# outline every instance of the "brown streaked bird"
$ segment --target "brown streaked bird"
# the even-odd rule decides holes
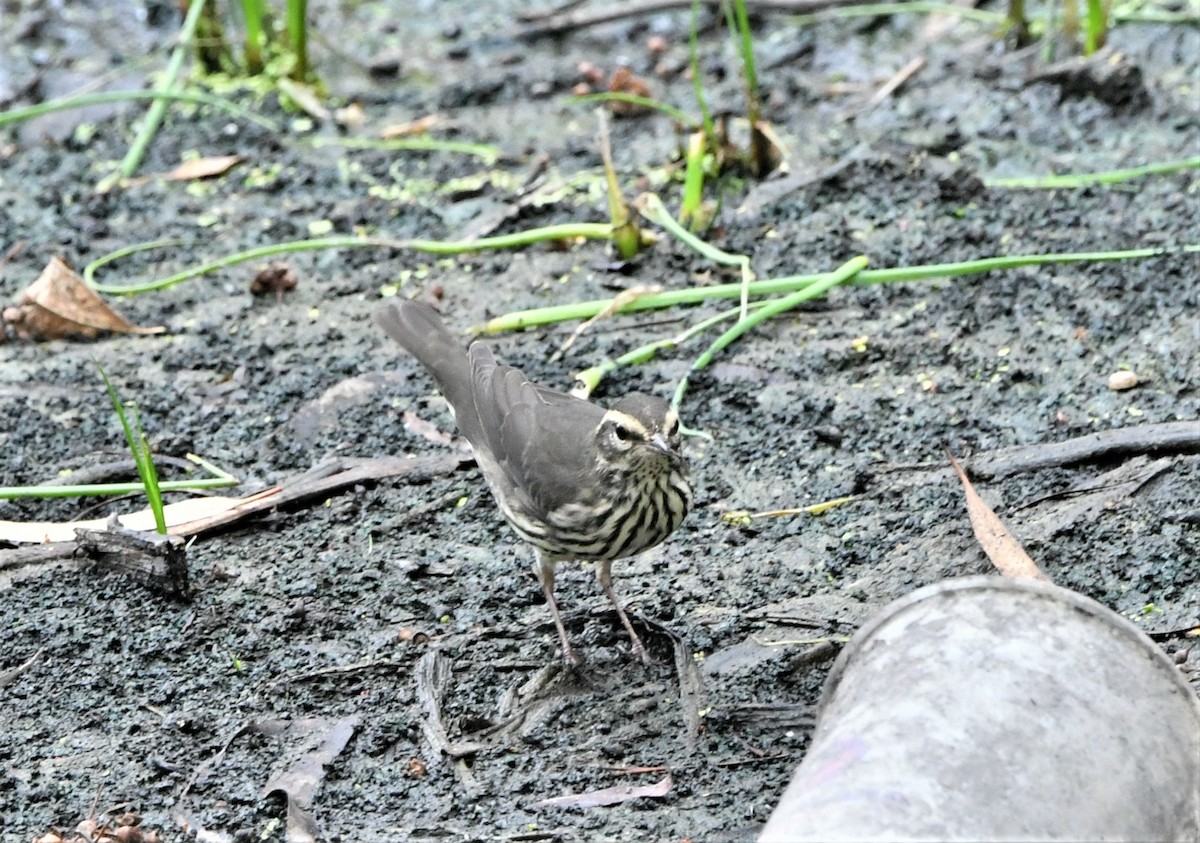
[[[660,398],[637,393],[623,397],[607,410],[591,402],[531,383],[518,369],[498,362],[485,344],[474,342],[465,350],[431,307],[415,301],[388,304],[376,314],[376,322],[427,369],[449,404],[460,432],[467,439],[504,518],[538,553],[533,569],[541,584],[561,641],[563,660],[572,665],[580,663],[566,633],[554,594],[555,565],[568,560],[595,561],[598,583],[612,602],[631,639],[633,655],[648,662],[646,652],[616,595],[611,580],[611,563],[658,545],[678,527],[692,506],[692,492],[687,464],[680,450],[680,423],[674,410]]]

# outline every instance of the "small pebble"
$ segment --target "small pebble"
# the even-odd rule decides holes
[[[1138,377],[1134,372],[1126,370],[1121,370],[1112,373],[1108,379],[1108,389],[1115,391],[1119,391],[1131,389],[1137,385],[1139,381]]]

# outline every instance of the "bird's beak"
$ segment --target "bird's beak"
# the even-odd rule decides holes
[[[672,448],[665,435],[660,432],[651,436],[649,442],[651,446],[669,456],[679,456],[679,454]]]

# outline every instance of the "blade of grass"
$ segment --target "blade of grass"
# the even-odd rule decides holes
[[[567,103],[616,102],[622,102],[658,111],[667,115],[685,127],[690,128],[697,125],[697,121],[677,107],[647,97],[621,92],[599,92],[590,94],[572,95],[567,98]]]
[[[689,36],[689,61],[697,104],[701,112],[703,130],[710,149],[716,152],[717,141],[714,122],[707,104],[703,86],[703,79],[699,64],[698,32],[700,0],[693,0],[691,11],[691,18]]]
[[[263,24],[265,13],[263,0],[242,0],[241,5],[245,29],[244,56],[246,71],[251,75],[257,75],[264,69],[263,50],[266,42],[264,37]]]
[[[672,400],[672,406],[678,409],[686,392],[691,375],[706,368],[719,352],[735,341],[745,333],[764,321],[793,308],[806,301],[819,297],[835,286],[845,283],[860,273],[869,264],[866,257],[858,256],[804,288],[771,301],[739,321],[719,337],[694,361],[690,372],[681,379]]]
[[[132,483],[119,483],[9,487],[0,487],[0,500],[15,499],[43,499],[77,497],[116,496],[143,493],[145,488],[142,482]],[[188,454],[187,458],[211,473],[214,477],[174,481],[159,481],[159,491],[192,491],[232,487],[241,484],[239,479],[193,454]]]
[[[153,249],[181,245],[183,241],[179,239],[160,239],[126,246],[103,255],[88,263],[83,269],[82,276],[85,283],[89,286],[93,286],[93,278],[96,271],[107,264],[132,254]]]
[[[135,461],[150,508],[153,512],[157,533],[166,535],[166,524],[163,509],[162,495],[150,449],[143,432],[134,405],[129,408],[135,422],[131,425],[124,405],[103,368],[98,361],[94,361],[103,379],[114,409],[122,425],[128,445]]]
[[[152,103],[132,144],[121,164],[118,173],[103,180],[98,187],[99,192],[105,192],[122,179],[128,179],[136,172],[165,115],[168,102],[167,98],[156,98]],[[159,93],[170,93],[175,87],[195,32],[196,25],[203,11],[206,0],[192,0],[180,32],[179,41],[168,63],[157,89]]]
[[[345,248],[381,248],[401,251],[410,250],[435,254],[458,254],[493,249],[517,248],[539,242],[581,238],[609,240],[613,230],[608,223],[569,223],[469,241],[402,240],[349,236],[321,238],[272,244],[229,255],[179,272],[164,278],[142,284],[116,285],[91,282],[90,286],[98,292],[115,295],[130,295],[166,289],[189,279],[205,275],[223,268],[262,258],[297,252]]]
[[[286,19],[286,27],[289,45],[294,57],[294,64],[290,75],[292,79],[303,82],[308,80],[310,70],[307,52],[307,0],[287,0],[285,13]]]
[[[638,347],[616,358],[611,358],[597,365],[582,371],[576,375],[576,382],[586,391],[585,396],[591,394],[603,379],[620,367],[628,365],[635,365],[647,362],[655,357],[659,351],[677,347],[716,324],[739,316],[741,312],[740,307],[724,311],[701,321],[675,336],[658,340]],[[750,308],[755,309],[765,306],[768,302],[753,302]]]
[[[1107,0],[1087,0],[1086,9],[1084,54],[1090,56],[1105,45],[1108,27],[1108,5]]]
[[[1149,258],[1178,253],[1200,253],[1200,243],[1175,247],[1158,247],[1106,252],[1070,253],[993,257],[957,263],[935,264],[862,271],[846,283],[858,286],[888,283],[915,282],[959,277],[1030,266],[1092,262],[1107,262]],[[610,305],[611,298],[511,312],[497,317],[471,329],[474,334],[495,333],[588,318]],[[641,297],[620,309],[620,313],[632,313],[738,297],[742,295],[743,283],[737,283],[673,290]],[[752,282],[749,286],[750,296],[766,296],[803,289],[827,277],[824,273],[780,277]]]
[[[750,169],[755,176],[762,177],[775,167],[776,162],[773,158],[771,141],[761,129],[761,94],[758,83],[753,46],[753,37],[745,0],[731,0],[724,4],[731,31],[737,41],[743,67],[743,77],[747,119],[750,130],[749,159]]]
[[[683,197],[681,201],[679,216],[680,221],[689,225],[691,232],[699,231],[707,227],[707,220],[701,219],[701,214],[704,179],[704,158],[706,150],[706,139],[703,132],[693,132],[688,139]]]
[[[631,214],[621,191],[612,157],[607,120],[603,109],[596,109],[595,113],[598,123],[598,140],[605,178],[613,245],[622,258],[632,258],[639,251],[641,239],[640,231],[635,218]]]
[[[1003,25],[1007,18],[1005,13],[924,0],[912,0],[912,2],[886,3],[871,3],[829,9],[809,14],[790,16],[783,19],[794,26],[804,26],[815,23],[862,17],[883,17],[904,14],[924,14],[951,15],[989,25],[998,26]]]
[[[985,186],[989,188],[1016,189],[1054,189],[1087,187],[1099,184],[1112,184],[1152,175],[1158,175],[1177,172],[1189,169],[1200,169],[1200,155],[1188,158],[1151,164],[1137,167],[1096,172],[1041,176],[1032,176],[984,179]]]
[[[252,122],[272,132],[279,132],[279,126],[272,121],[252,112],[229,100],[207,94],[195,92],[131,91],[106,91],[52,100],[32,106],[0,112],[0,126],[35,118],[48,113],[106,103],[143,100],[179,101],[212,106]]]
[[[391,139],[345,138],[313,138],[313,147],[334,145],[350,149],[396,150],[415,151],[432,151],[464,154],[478,157],[488,164],[494,164],[500,155],[500,148],[491,145],[424,137],[395,138]]]

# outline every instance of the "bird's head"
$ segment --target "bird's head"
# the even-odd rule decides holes
[[[679,418],[674,409],[665,401],[657,397],[635,392],[620,399],[604,415],[596,431],[596,445],[603,458],[611,462],[619,461],[636,465],[651,465],[683,461]]]

